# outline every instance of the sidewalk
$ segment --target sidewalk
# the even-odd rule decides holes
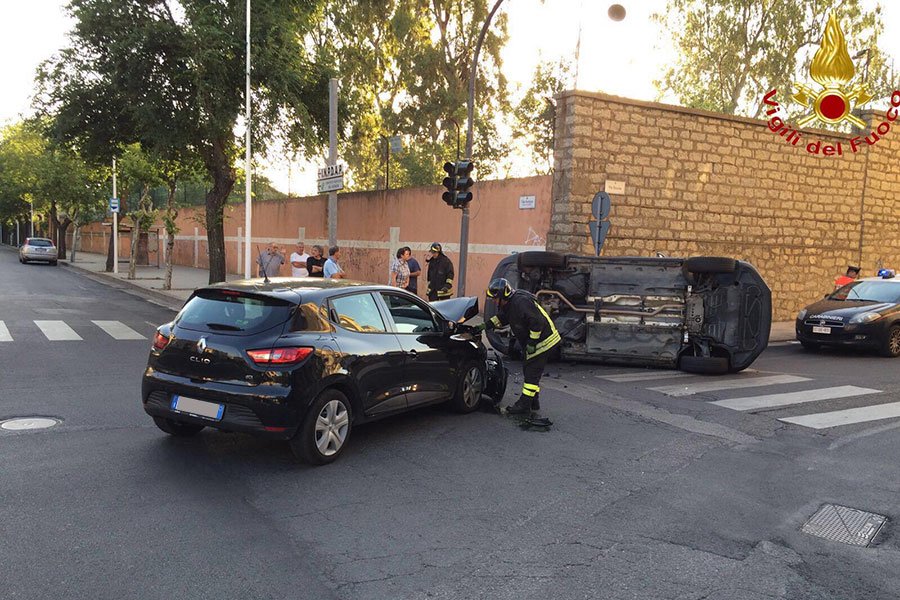
[[[132,292],[174,310],[178,311],[194,290],[208,284],[208,271],[204,269],[173,265],[172,290],[162,290],[165,274],[165,266],[137,266],[135,280],[127,280],[128,268],[127,261],[119,263],[119,274],[105,273],[106,255],[83,252],[77,252],[75,262],[60,259],[59,264],[87,275],[96,281]],[[229,281],[241,279],[238,275],[228,273],[227,277]]]
[[[91,275],[96,280],[119,287],[127,288],[174,310],[179,310],[193,290],[208,284],[208,273],[206,269],[178,266],[173,266],[172,290],[166,291],[161,289],[165,273],[164,268],[148,267],[137,267],[136,280],[127,280],[128,263],[120,263],[120,274],[105,273],[106,255],[78,252],[74,264],[60,259],[60,264]],[[794,321],[772,323],[770,335],[770,343],[791,341],[795,340]],[[227,274],[228,281],[242,279],[236,274]]]

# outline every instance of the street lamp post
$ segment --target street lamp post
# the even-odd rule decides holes
[[[251,0],[246,0],[246,37],[245,41],[246,51],[245,82],[245,122],[246,126],[245,137],[245,206],[244,275],[248,280],[251,276],[251,244],[252,234],[251,179],[252,175],[251,156],[251,96],[250,75],[251,65],[250,44]]]

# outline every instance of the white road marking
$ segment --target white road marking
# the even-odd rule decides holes
[[[102,329],[113,338],[119,340],[143,340],[147,338],[131,328],[118,321],[100,320],[92,320],[93,323]]]
[[[49,320],[35,320],[34,322],[41,330],[47,339],[51,341],[74,341],[82,339],[76,332],[63,321]]]
[[[14,341],[7,327],[4,322],[5,321],[0,320],[0,342],[9,342]]]
[[[683,385],[676,385],[656,387],[647,389],[675,397],[687,396],[706,392],[785,384],[809,381],[809,378],[790,375],[774,375],[776,376],[730,378],[724,379],[712,378],[699,383]]]
[[[794,392],[728,399],[711,402],[711,404],[739,411],[755,411],[818,401],[881,393],[881,390],[871,389],[848,385],[828,388],[816,389]]]
[[[815,429],[822,429],[845,425],[886,419],[900,417],[900,402],[885,404],[814,414],[783,418],[779,419],[781,421]]]
[[[652,370],[638,372],[617,374],[611,375],[596,375],[597,378],[617,383],[621,383],[638,382],[647,380],[651,380],[675,378],[692,377],[692,374],[671,370],[662,371]]]

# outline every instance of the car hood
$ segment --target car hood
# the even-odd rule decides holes
[[[829,320],[847,322],[855,315],[866,312],[877,312],[888,308],[895,305],[891,303],[881,303],[874,301],[851,301],[823,300],[810,305],[806,308],[807,312],[805,320],[814,320],[818,318],[825,320]]]
[[[431,302],[430,305],[440,313],[447,320],[461,323],[479,314],[478,297],[463,297],[446,300]]]

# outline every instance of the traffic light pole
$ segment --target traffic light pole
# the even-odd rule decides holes
[[[475,89],[479,54],[493,17],[503,0],[497,0],[489,13],[480,33],[474,52],[470,73],[468,104],[468,116],[465,157],[468,162],[472,160],[474,124],[474,111]],[[468,246],[469,212],[468,202],[462,208],[460,243],[458,297],[465,296]]]

